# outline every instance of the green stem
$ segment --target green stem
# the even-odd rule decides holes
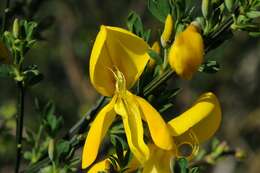
[[[2,29],[1,33],[3,34],[6,29],[6,22],[8,18],[9,8],[10,4],[10,0],[6,0],[6,6],[4,10],[2,22]]]
[[[24,101],[25,97],[24,88],[22,82],[18,82],[18,84],[17,85],[19,94],[18,99],[18,113],[16,119],[16,160],[15,169],[15,173],[19,173],[20,161],[21,161],[22,149],[22,136],[23,128],[24,110]]]

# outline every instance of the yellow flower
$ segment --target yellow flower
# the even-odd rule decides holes
[[[161,149],[154,145],[150,146],[151,155],[149,160],[143,165],[144,168],[143,173],[171,173],[170,166],[172,158],[177,157],[184,157],[191,158],[195,155],[198,150],[198,145],[212,137],[220,125],[221,119],[221,109],[217,97],[212,93],[208,92],[201,95],[192,107],[182,114],[168,122],[168,127],[174,140],[176,144],[177,148],[174,148],[170,151],[166,151]],[[188,148],[191,151],[187,151]]]
[[[173,21],[171,14],[168,14],[166,18],[163,32],[161,36],[161,43],[163,47],[166,47],[168,42],[170,41],[171,36],[173,29],[174,22]]]
[[[82,167],[85,168],[91,165],[96,158],[102,141],[108,129],[117,115],[119,115],[122,119],[129,147],[136,158],[142,163],[148,160],[149,156],[149,149],[143,138],[144,133],[142,123],[142,119],[147,122],[148,127],[152,138],[155,144],[162,149],[170,150],[173,144],[172,139],[167,128],[167,125],[156,110],[144,99],[131,93],[129,90],[139,78],[143,71],[149,59],[149,55],[147,54],[148,46],[144,40],[126,30],[117,27],[101,26],[100,32],[98,34],[90,58],[90,78],[91,82],[98,92],[103,95],[112,97],[111,101],[105,106],[100,111],[97,115],[91,126],[87,136],[83,151],[82,160]]]
[[[193,74],[197,71],[203,60],[204,50],[204,48],[203,39],[199,31],[199,28],[195,22],[193,22],[182,32],[177,35],[173,44],[170,49],[169,54],[169,58],[168,56],[170,66],[175,70],[178,75],[185,79],[191,79]]]

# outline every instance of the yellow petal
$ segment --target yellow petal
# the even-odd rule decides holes
[[[139,37],[124,29],[116,27],[102,26],[101,25],[101,29],[97,37],[91,54],[90,63],[90,78],[92,83],[97,90],[103,95],[109,96],[113,95],[115,88],[115,81],[111,70],[117,69],[123,73],[126,79],[127,88],[130,88],[138,79],[142,73],[149,59],[149,57],[147,53],[148,47],[147,43]]]
[[[114,97],[98,114],[92,124],[88,133],[83,150],[82,159],[82,167],[83,169],[88,167],[89,166],[94,162],[96,158],[98,153],[99,147],[107,131],[114,119],[116,115],[113,109],[114,107],[115,101]]]
[[[109,160],[107,159],[104,160],[99,162],[93,165],[87,172],[88,173],[96,173],[100,172],[109,173],[110,166],[111,164]]]
[[[165,21],[165,24],[163,32],[161,36],[161,42],[163,47],[166,47],[167,46],[167,42],[171,41],[170,40],[173,29],[174,22],[173,21],[171,14],[168,14]]]
[[[143,163],[148,160],[149,156],[149,151],[148,147],[145,143],[143,137],[144,139],[144,133],[142,123],[141,114],[136,100],[134,96],[129,92],[127,92],[125,97],[123,98],[122,99],[119,95],[118,97],[115,106],[115,110],[117,114],[121,115],[123,122],[126,135],[128,143],[130,149],[134,155],[139,161],[139,162]]]
[[[210,92],[202,94],[192,107],[182,114],[167,123],[170,131],[173,136],[179,136],[183,134],[189,130],[190,129],[192,130],[198,141],[200,143],[210,138],[216,131],[219,128],[221,120],[221,110],[219,102],[217,98],[213,93]]]
[[[163,149],[168,150],[172,149],[173,145],[173,141],[169,131],[167,127],[167,125],[164,121],[161,116],[157,111],[157,110],[152,107],[146,100],[138,96],[135,96],[140,108],[141,109],[144,120],[147,122],[151,136],[155,144],[159,147]]]
[[[197,71],[203,60],[204,50],[204,48],[203,39],[198,30],[197,26],[194,25],[196,24],[190,24],[183,32],[177,35],[173,44],[170,49],[169,54],[169,58],[168,56],[170,66],[175,70],[178,75],[185,79],[191,79],[192,75]]]
[[[171,173],[170,164],[171,166],[171,159],[173,158],[174,154],[172,151],[169,151],[163,150],[159,148],[154,145],[149,145],[149,150],[150,148],[151,155],[148,161],[144,164],[143,168],[143,172],[141,173]]]

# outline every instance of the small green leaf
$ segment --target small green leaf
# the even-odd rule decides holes
[[[256,11],[252,10],[254,11],[250,11],[246,13],[246,16],[253,19],[253,18],[257,18],[260,17],[260,11]]]
[[[70,143],[70,142],[65,140],[61,140],[58,144],[56,148],[57,154],[57,158],[64,158],[69,152],[71,148]]]
[[[130,12],[127,18],[127,26],[130,31],[141,37],[142,37],[144,33],[143,32],[143,25],[140,17],[136,12],[132,11],[133,12]]]
[[[160,21],[161,21],[163,24],[167,16],[170,12],[171,11],[171,7],[169,1],[170,0],[148,0],[148,8],[151,13]]]
[[[210,74],[218,72],[220,68],[219,64],[215,61],[208,61],[206,62],[199,67],[199,71],[201,72],[210,73]]]
[[[177,173],[188,173],[189,169],[188,168],[188,162],[185,158],[181,158],[177,160],[176,161],[174,167],[174,172]]]
[[[193,167],[195,168],[191,168],[189,171],[189,173],[199,173],[200,171],[199,167]]]

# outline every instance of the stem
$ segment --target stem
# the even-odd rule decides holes
[[[165,70],[168,64],[168,52],[167,48],[164,48],[164,57],[163,66],[163,70]]]
[[[8,17],[10,2],[10,0],[6,0],[6,6],[4,10],[2,22],[2,29],[1,33],[3,34],[6,29],[6,22]]]
[[[22,151],[22,137],[23,127],[24,109],[24,101],[25,97],[24,88],[22,82],[18,82],[18,84],[17,85],[19,94],[18,99],[18,113],[16,119],[16,160],[15,169],[15,173],[19,173],[19,170]]]

